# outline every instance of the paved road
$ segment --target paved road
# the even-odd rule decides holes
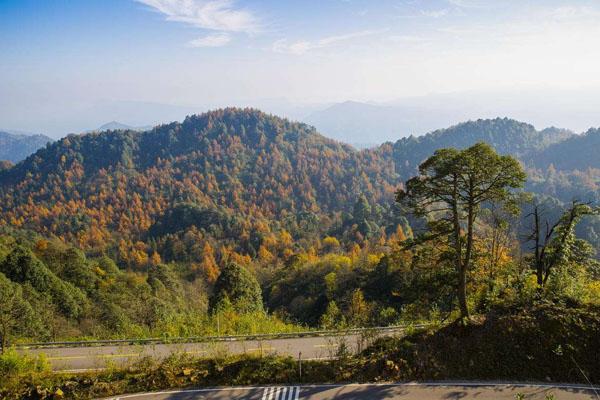
[[[333,385],[287,386],[231,388],[201,389],[125,395],[112,399],[151,400],[223,400],[227,399],[250,400],[319,400],[338,399],[343,400],[366,399],[370,400],[381,399],[416,400],[465,400],[469,399],[486,400],[515,400],[520,392],[525,395],[524,399],[533,400],[545,400],[547,395],[554,395],[555,400],[587,400],[598,399],[589,387],[570,385],[562,386],[477,383],[435,383],[413,384],[397,384]]]
[[[108,346],[51,348],[35,349],[21,349],[20,352],[33,354],[42,353],[46,354],[55,371],[97,369],[104,368],[109,365],[125,366],[143,357],[148,356],[158,359],[162,359],[173,353],[184,353],[202,357],[212,357],[225,354],[240,354],[244,353],[265,355],[274,353],[296,357],[301,353],[302,359],[325,359],[334,357],[341,344],[345,343],[350,351],[356,351],[365,345],[365,341],[358,335],[318,337],[238,341],[224,341],[208,343],[164,344]]]

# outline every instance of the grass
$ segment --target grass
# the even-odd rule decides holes
[[[357,355],[350,355],[341,342],[332,361],[302,361],[302,376],[297,359],[291,357],[244,355],[229,356],[226,352],[214,352],[211,358],[199,358],[185,354],[174,354],[164,360],[142,359],[127,368],[113,368],[98,372],[82,374],[52,374],[43,358],[35,359],[20,356],[10,351],[0,358],[0,399],[55,399],[58,392],[65,398],[82,399],[103,397],[125,393],[202,386],[314,383],[375,382],[419,380],[498,380],[600,383],[600,364],[596,361],[600,350],[600,310],[592,307],[575,307],[553,304],[539,304],[528,308],[505,308],[496,310],[483,319],[466,325],[456,324],[435,328],[416,330],[406,337],[388,337],[377,339]]]

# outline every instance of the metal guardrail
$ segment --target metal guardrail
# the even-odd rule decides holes
[[[44,342],[12,345],[17,349],[45,348],[66,347],[93,347],[115,345],[134,345],[190,343],[235,341],[277,339],[331,336],[344,336],[363,333],[374,332],[393,332],[402,331],[412,328],[424,328],[432,324],[416,324],[414,325],[409,325],[382,327],[358,328],[354,328],[342,330],[329,330],[263,334],[232,335],[226,336],[207,336],[148,338],[80,341]]]

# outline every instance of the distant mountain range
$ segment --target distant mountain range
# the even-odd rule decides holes
[[[411,136],[370,149],[360,150],[324,137],[311,127],[250,109],[229,108],[186,118],[182,123],[176,122],[144,131],[114,130],[69,136],[51,144],[12,168],[0,170],[0,214],[5,221],[24,221],[24,226],[48,234],[57,234],[84,244],[88,239],[89,229],[96,229],[95,235],[107,238],[118,232],[144,241],[153,223],[166,211],[183,202],[198,205],[208,234],[235,243],[251,253],[258,251],[252,235],[269,225],[274,231],[283,227],[294,235],[314,235],[315,230],[327,232],[341,222],[335,219],[350,211],[361,193],[380,209],[379,214],[384,222],[389,219],[395,191],[402,182],[415,174],[419,164],[437,149],[447,147],[463,148],[478,142],[486,142],[502,154],[512,154],[523,162],[530,177],[527,188],[535,193],[552,196],[564,202],[576,197],[583,201],[600,201],[600,158],[595,156],[600,147],[600,130],[591,130],[582,136],[556,127],[537,131],[532,125],[505,118],[470,121],[418,137]],[[38,215],[39,210],[53,209],[53,214]],[[222,227],[213,232],[211,226],[213,219]],[[76,221],[70,213],[74,208],[79,212]],[[121,128],[123,124],[111,123],[110,128]],[[38,207],[29,207],[32,200]]]
[[[591,128],[585,134],[569,136],[566,140],[554,143],[532,157],[533,164],[544,169],[552,166],[558,170],[575,170],[584,171],[591,168],[596,169],[600,169],[600,129],[596,128]]]
[[[15,133],[18,131],[6,131],[0,130],[0,161],[10,161],[11,163],[15,163],[21,161],[40,148],[53,141],[52,139],[44,135],[38,134]]]
[[[421,123],[414,110],[406,110],[391,106],[376,105],[351,101],[335,104],[323,110],[314,112],[303,119],[307,123],[313,125],[326,136],[341,141],[358,145],[357,147],[366,147],[362,144],[381,143],[404,137],[414,133],[431,130],[445,125],[439,125],[430,119],[425,119]]]
[[[479,119],[492,119],[499,116],[528,122],[537,127],[552,126],[567,127],[578,133],[600,125],[600,117],[597,111],[600,107],[600,92],[592,88],[577,90],[557,90],[532,88],[528,90],[515,91],[510,89],[482,92],[464,92],[401,98],[393,101],[375,103],[350,101],[324,106],[320,109],[304,116],[301,120],[315,126],[323,135],[348,143],[380,143],[397,140],[412,135],[417,136],[442,128],[455,125],[463,121]]]
[[[0,161],[8,161],[14,164],[26,158],[30,155],[34,153],[39,149],[54,141],[53,139],[45,135],[19,131],[11,130],[6,130],[0,129]],[[152,126],[130,126],[116,121],[112,121],[102,125],[96,129],[85,131],[85,133],[122,130],[141,131],[152,129]],[[6,168],[6,164],[3,164],[3,168],[0,169]]]
[[[86,131],[89,132],[99,132],[111,130],[124,130],[141,131],[151,130],[154,127],[150,125],[146,126],[138,126],[138,127],[127,125],[116,121],[112,121],[102,125],[97,129]]]

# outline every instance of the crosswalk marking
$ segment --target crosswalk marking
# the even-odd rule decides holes
[[[261,400],[298,400],[300,392],[300,387],[297,386],[293,387],[270,387],[264,388],[263,394]]]

